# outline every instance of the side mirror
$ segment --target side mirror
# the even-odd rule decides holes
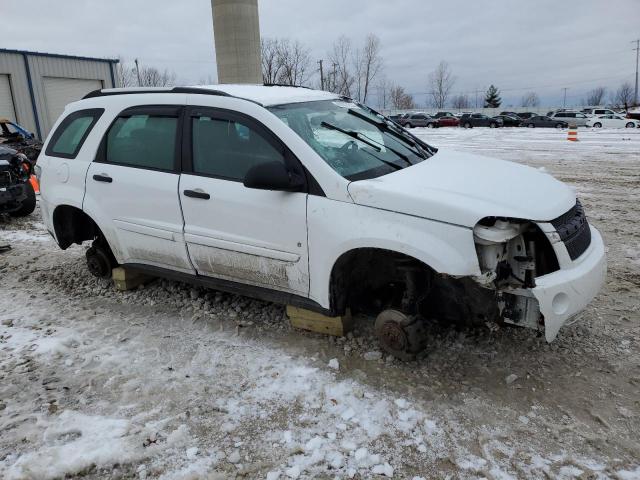
[[[255,189],[292,192],[299,192],[303,190],[305,183],[302,177],[288,170],[282,162],[274,161],[256,165],[249,169],[245,176],[243,183],[245,187]]]

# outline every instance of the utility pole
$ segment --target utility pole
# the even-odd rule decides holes
[[[478,106],[478,95],[480,91],[480,90],[476,88],[475,93],[475,107],[477,110]]]
[[[565,87],[561,89],[564,91],[563,100],[563,108],[566,107],[566,96],[568,88],[569,87]]]
[[[323,68],[323,61],[322,59],[318,61],[319,65],[319,69],[321,80],[321,90],[325,90],[325,86]]]
[[[135,62],[136,69],[138,84],[138,86],[141,87],[141,78],[139,68],[138,60],[136,57]]]
[[[638,39],[633,42],[630,43],[636,43],[636,49],[632,49],[636,51],[636,67],[635,80],[634,101],[634,105],[637,106],[639,102],[638,101],[638,71],[640,52],[640,39]]]

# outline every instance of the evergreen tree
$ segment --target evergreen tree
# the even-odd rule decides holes
[[[492,84],[487,91],[485,96],[484,107],[487,108],[496,108],[500,107],[502,101],[497,88]]]

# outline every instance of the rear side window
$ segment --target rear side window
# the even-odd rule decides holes
[[[46,155],[71,159],[75,158],[93,127],[104,111],[104,109],[88,109],[77,111],[72,113],[63,120],[52,136],[45,153]]]
[[[172,107],[168,108],[139,109],[128,112],[126,111],[117,118],[110,128],[105,138],[103,162],[133,167],[172,171],[176,169],[178,126],[179,122],[179,109]]]
[[[192,143],[192,157],[194,173],[241,182],[250,168],[258,164],[275,161],[285,163],[283,152],[278,149],[264,137],[250,124],[242,121],[228,118],[203,115],[191,117]]]

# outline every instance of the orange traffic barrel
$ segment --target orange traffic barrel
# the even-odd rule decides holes
[[[573,124],[569,125],[567,140],[575,142],[578,141],[578,133],[577,126]]]
[[[39,183],[35,175],[31,175],[29,181],[31,184],[36,194],[40,194]]]

